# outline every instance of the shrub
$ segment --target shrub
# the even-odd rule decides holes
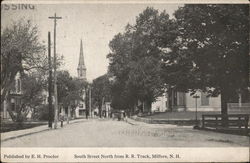
[[[47,103],[46,105],[42,105],[35,109],[33,116],[33,119],[35,119],[43,121],[48,121],[49,119],[49,107]],[[52,115],[54,121],[54,108],[52,105]]]

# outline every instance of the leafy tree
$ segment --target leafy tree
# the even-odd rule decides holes
[[[32,115],[32,118],[35,119],[42,121],[48,121],[49,119],[50,114],[49,109],[49,105],[47,104],[41,104],[43,105],[39,105],[34,111]],[[52,106],[52,111],[53,109],[52,114],[52,120],[54,117],[54,106]]]
[[[31,112],[33,110],[35,110],[41,106],[44,100],[43,91],[46,87],[46,81],[42,78],[41,74],[36,73],[33,73],[29,74],[23,74],[21,77],[21,86],[22,94],[20,100],[20,105],[16,106],[15,110],[11,110],[9,106],[8,108],[7,106],[8,112],[14,122],[18,122],[21,123],[26,120],[27,114]],[[15,88],[15,86],[14,85],[11,89]]]
[[[69,88],[71,85],[72,79],[73,79],[70,75],[68,71],[58,71],[57,74],[57,80],[58,78],[57,85],[58,99],[58,103],[62,103],[63,102],[63,98],[66,97],[69,90]]]
[[[4,28],[1,34],[1,103],[4,101],[14,81],[14,79],[17,73],[31,70],[35,68],[41,68],[45,60],[44,53],[45,47],[39,42],[38,35],[38,31],[36,26],[32,26],[31,22],[22,19],[19,21],[14,23],[8,27]]]
[[[195,90],[199,89],[208,93],[213,96],[221,95],[221,111],[223,115],[227,115],[227,102],[237,102],[237,94],[246,90],[249,78],[248,76],[249,56],[249,5],[216,5],[210,4],[208,5],[186,5],[178,9],[175,13],[176,21],[178,25],[178,36],[173,44],[170,52],[165,54],[165,76],[166,82],[184,90],[192,89]]]
[[[75,102],[76,101],[83,101],[82,97],[83,93],[83,90],[86,89],[88,83],[83,81],[76,78],[72,78],[69,73],[68,71],[58,71],[58,103],[59,103],[63,104],[64,108],[66,108],[70,107],[70,111],[73,113],[77,105]],[[67,113],[67,108],[66,111]]]
[[[93,80],[92,88],[93,86],[92,92],[93,102],[97,107],[98,105],[99,115],[101,118],[102,104],[103,106],[104,102],[107,102],[111,100],[111,84],[109,80],[109,76],[106,74],[104,75],[99,77]]]
[[[116,35],[110,44],[111,53],[107,56],[110,60],[110,70],[116,78],[116,85],[114,86],[119,86],[117,90],[122,87],[121,92],[117,91],[115,93],[121,96],[120,100],[125,99],[127,104],[130,108],[136,105],[138,100],[144,102],[146,111],[151,109],[151,103],[155,101],[158,96],[162,95],[163,91],[164,85],[162,77],[162,54],[164,49],[160,47],[164,47],[169,46],[175,39],[174,31],[172,31],[173,25],[174,27],[174,22],[170,20],[168,15],[165,11],[160,13],[156,10],[152,8],[147,8],[136,18],[136,22],[135,26],[127,25],[124,34],[120,34]],[[168,39],[164,39],[164,36],[169,37]],[[121,97],[123,96],[128,98]]]
[[[134,91],[131,92],[131,89],[128,89],[127,86],[128,77],[130,70],[130,64],[132,49],[132,36],[130,31],[130,25],[128,25],[126,29],[127,29],[127,32],[123,34],[120,33],[115,36],[112,41],[110,41],[109,45],[112,52],[106,57],[108,57],[110,61],[109,68],[110,73],[114,76],[115,81],[113,83],[111,88],[112,100],[111,106],[115,109],[125,109],[133,107],[133,106],[136,101],[137,100],[132,100],[137,95],[132,95]]]

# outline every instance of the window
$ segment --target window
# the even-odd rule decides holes
[[[209,97],[206,96],[208,95],[203,92],[201,92],[201,106],[208,106],[209,104]]]
[[[21,99],[20,98],[16,98],[15,102],[16,100],[16,105],[21,105]]]
[[[15,111],[15,103],[11,103],[11,110],[14,111]]]
[[[21,83],[19,78],[17,81],[17,93],[21,92]]]
[[[84,115],[84,110],[79,110],[79,115],[82,116]]]
[[[173,91],[173,100],[174,106],[177,106],[177,91]]]
[[[185,106],[185,93],[183,92],[178,92],[178,105],[181,106]]]

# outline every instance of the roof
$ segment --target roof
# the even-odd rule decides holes
[[[78,70],[79,68],[86,69],[84,60],[83,49],[82,41],[81,39],[80,46],[80,52],[79,59]]]

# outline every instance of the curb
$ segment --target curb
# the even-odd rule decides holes
[[[136,124],[131,122],[127,120],[126,122],[131,125],[136,125]],[[131,118],[130,120],[132,120]]]
[[[2,142],[14,139],[26,136],[31,135],[42,132],[50,130],[52,130],[48,128],[40,131],[32,132],[20,135],[16,136],[8,137],[10,138],[2,139],[1,142]]]
[[[174,119],[170,120],[166,119],[152,119],[137,117],[131,117],[131,119],[135,121],[142,122],[150,124],[166,124],[181,125],[185,125],[189,126],[195,124],[196,121],[191,119]]]
[[[44,129],[40,129],[42,130],[26,133],[15,136],[11,136],[4,139],[1,139],[1,142],[3,142],[14,139],[26,136],[31,135],[38,133],[45,132],[45,131],[54,130],[50,128],[46,128]],[[82,122],[85,120],[83,119],[79,120],[77,120],[70,122],[72,123],[66,124],[68,125],[76,123]],[[41,125],[43,126],[38,126],[36,127],[41,127],[46,125]],[[2,134],[4,133],[0,133],[1,134]],[[32,129],[31,127],[30,129]],[[18,131],[17,129],[16,131]],[[10,132],[12,132],[11,130]]]

